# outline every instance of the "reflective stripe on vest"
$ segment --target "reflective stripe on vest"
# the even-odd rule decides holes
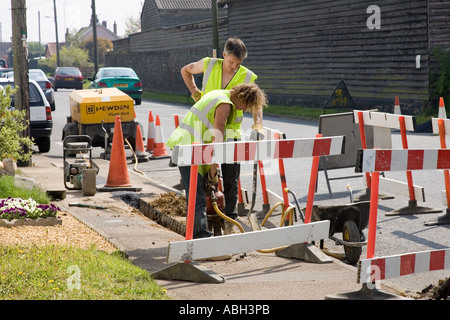
[[[228,97],[224,96],[219,96],[210,101],[202,110],[195,108],[191,108],[191,112],[196,116],[207,129],[207,130],[211,130],[214,129],[214,123],[213,123],[209,120],[207,116],[209,112],[213,109],[219,100],[226,98],[228,99]],[[185,129],[191,133],[196,139],[202,143],[204,143],[203,138],[202,128],[196,128],[194,122],[194,127],[187,125],[190,129],[186,129],[185,126],[182,126],[183,129]]]
[[[203,77],[202,86],[202,90],[205,94],[206,85],[212,72],[213,67],[217,60],[216,58],[212,58],[209,62],[206,70],[204,73]],[[220,89],[222,88],[218,88],[216,89]]]

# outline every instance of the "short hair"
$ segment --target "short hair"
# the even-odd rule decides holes
[[[256,84],[252,83],[248,84],[241,84],[236,86],[231,89],[230,96],[232,99],[238,101],[246,106],[246,111],[251,112],[261,109],[266,106],[267,106],[268,102],[267,98],[263,90],[259,88]]]
[[[242,40],[241,40],[237,38],[229,38],[225,44],[224,49],[224,51],[228,54],[232,54],[237,57],[237,58],[242,60],[246,58],[247,56],[247,50],[245,45]]]

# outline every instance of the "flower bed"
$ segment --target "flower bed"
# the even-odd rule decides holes
[[[52,204],[49,205],[45,204],[39,204],[31,198],[27,199],[13,198],[9,197],[9,198],[0,200],[0,226],[7,226],[7,227],[23,225],[48,225],[61,224],[61,219],[57,218],[57,213],[62,209]]]

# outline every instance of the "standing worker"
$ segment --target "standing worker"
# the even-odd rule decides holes
[[[244,84],[236,86],[230,90],[214,90],[204,95],[189,111],[177,128],[168,139],[167,146],[172,148],[176,145],[189,145],[195,142],[206,144],[226,141],[229,134],[234,135],[234,127],[239,120],[238,111],[242,111],[257,112],[267,104],[267,100],[265,94],[259,87],[254,84]],[[198,175],[193,238],[209,237],[213,234],[207,230],[206,201],[206,185],[213,185],[218,183],[217,165],[201,165],[198,169]],[[179,169],[186,192],[186,198],[189,199],[189,194],[190,166],[179,167]],[[224,184],[230,184],[229,176],[223,176]],[[225,203],[225,207],[229,204]]]
[[[229,38],[224,46],[223,59],[207,57],[195,62],[185,65],[181,70],[181,74],[186,85],[191,93],[193,100],[197,102],[203,96],[207,93],[214,90],[229,90],[238,85],[252,83],[257,79],[257,75],[245,67],[241,65],[243,61],[247,56],[247,50],[245,45],[240,39],[234,38]],[[221,171],[224,183],[223,188],[225,199],[225,215],[233,219],[237,217],[235,210],[238,198],[238,181],[240,173],[240,166],[237,162],[236,164],[222,164]],[[252,111],[252,115],[254,123],[252,127],[251,139],[256,140],[256,136],[264,137],[262,121],[263,115],[262,108],[258,108]],[[236,141],[241,139],[241,124],[243,117],[243,110],[237,110],[237,121],[229,128],[234,130],[234,135],[230,134],[227,135],[227,141]],[[195,83],[194,75],[203,73],[202,90],[199,90]],[[231,233],[233,225],[226,221],[224,233],[227,234]]]

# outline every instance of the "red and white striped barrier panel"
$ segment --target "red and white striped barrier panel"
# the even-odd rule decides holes
[[[367,149],[358,151],[358,159],[356,168],[357,172],[374,172],[420,170],[441,170],[450,169],[450,149],[410,149],[406,150],[402,149]]]
[[[402,149],[362,149],[358,151],[357,162],[355,168],[355,172],[372,172],[371,183],[371,191],[369,221],[367,253],[367,258],[373,258],[375,246],[379,184],[379,173],[387,171],[427,170],[444,170],[450,168],[450,149],[410,149],[406,150]]]
[[[407,116],[399,114],[392,114],[373,111],[368,111],[354,110],[354,117],[355,123],[360,123],[361,141],[365,140],[364,127],[366,125],[372,126],[374,131],[374,148],[391,149],[392,147],[391,129],[399,129],[401,134],[402,143],[403,149],[408,149],[407,135],[407,131],[415,131],[416,123],[414,116]],[[412,172],[406,171],[407,183],[390,179],[384,177],[380,177],[380,190],[392,194],[404,197],[409,197],[409,200],[414,201],[419,200],[425,203],[425,193],[424,188],[413,184]],[[366,173],[367,186],[370,188],[370,175]],[[397,210],[388,214],[398,214]],[[402,212],[409,212],[412,210],[404,210]],[[363,143],[363,149],[367,149]],[[415,213],[419,213],[416,209]]]
[[[228,163],[249,162],[264,160],[295,158],[321,156],[343,154],[344,136],[334,136],[336,137],[316,138],[307,138],[280,140],[246,141],[203,144],[183,145],[175,146],[172,153],[172,161],[179,166],[185,166]]]
[[[355,123],[359,123],[361,118],[357,114],[362,114],[364,126],[365,125],[388,128],[395,129],[401,129],[400,123],[400,119],[403,118],[405,123],[405,129],[408,131],[415,131],[416,126],[416,122],[414,117],[405,115],[397,114],[393,114],[374,111],[366,110],[354,110],[354,115]]]
[[[357,283],[368,283],[381,280],[403,276],[417,273],[450,269],[450,249],[444,249],[442,250],[435,250],[389,256],[378,258],[367,259],[359,261],[358,266],[358,274]]]

